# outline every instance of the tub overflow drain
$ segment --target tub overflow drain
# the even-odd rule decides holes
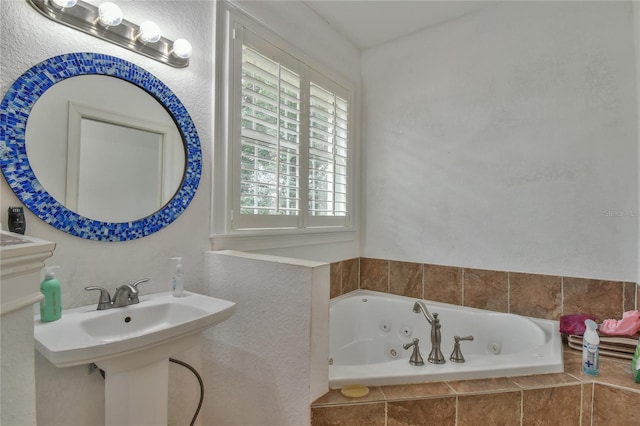
[[[499,343],[491,342],[493,343],[489,343],[488,348],[489,352],[490,352],[497,355],[500,354],[501,350],[501,346]]]

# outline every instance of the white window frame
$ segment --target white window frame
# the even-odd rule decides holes
[[[219,47],[224,53],[219,71],[221,84],[216,87],[222,95],[216,107],[221,125],[217,133],[220,137],[214,149],[215,168],[214,173],[214,200],[226,199],[224,207],[213,201],[212,234],[213,249],[225,248],[242,249],[267,249],[273,247],[289,247],[299,245],[320,244],[344,241],[353,241],[356,237],[354,215],[355,210],[354,197],[356,193],[355,166],[356,145],[355,140],[354,87],[352,83],[321,69],[307,65],[307,58],[286,42],[260,24],[235,9],[230,8],[222,12],[223,19],[220,23],[224,29]],[[306,213],[308,206],[308,144],[302,144],[299,181],[304,183],[300,188],[300,204],[304,205],[303,214],[283,216],[237,215],[240,204],[240,122],[242,51],[243,42],[264,54],[272,53],[280,63],[300,75],[303,80],[301,87],[307,87],[304,103],[308,102],[308,89],[310,76],[318,85],[344,98],[348,103],[349,112],[348,173],[347,212],[345,216],[310,216]],[[301,132],[308,139],[309,112],[306,107],[300,114],[304,118]]]

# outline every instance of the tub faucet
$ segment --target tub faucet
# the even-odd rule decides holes
[[[428,357],[428,361],[435,364],[442,364],[446,362],[445,358],[441,351],[441,326],[440,321],[438,318],[438,313],[431,314],[423,301],[415,301],[413,308],[413,312],[418,313],[422,312],[428,322],[431,326],[431,340],[432,348]]]

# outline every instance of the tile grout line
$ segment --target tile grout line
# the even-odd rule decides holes
[[[561,300],[560,307],[561,315],[564,315],[564,276],[560,276],[560,282],[561,286],[560,290]]]
[[[591,386],[591,397],[590,416],[590,424],[593,425],[594,419],[594,415],[595,395],[595,383],[592,383]]]
[[[387,293],[391,293],[390,283],[391,279],[390,274],[391,270],[391,260],[387,260]]]
[[[579,426],[583,426],[584,403],[584,384],[580,384],[580,405]]]
[[[425,300],[425,264],[423,263],[421,263],[422,275],[422,288],[421,299]]]
[[[361,259],[362,258],[358,257],[358,266],[357,279],[358,287],[356,288],[360,289],[361,287]]]
[[[520,398],[521,396],[520,403],[520,425],[523,425],[524,423],[524,391],[522,388],[520,391]]]
[[[341,295],[344,294],[344,288],[345,290],[344,281],[344,271],[343,271],[345,264],[345,262],[340,262],[339,265],[339,269],[340,273],[339,273],[340,293]]]
[[[463,268],[461,268],[461,298],[460,303],[461,301],[461,306],[465,306],[465,269]]]
[[[388,426],[388,400],[387,402],[385,398],[384,407],[384,425],[387,426]]]
[[[459,423],[459,398],[457,394],[455,396],[455,425],[457,426]]]
[[[510,304],[511,300],[511,291],[510,286],[511,282],[511,272],[507,271],[507,312],[510,313],[511,313],[511,308]]]

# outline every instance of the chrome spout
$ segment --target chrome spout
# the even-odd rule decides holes
[[[130,284],[125,284],[119,287],[118,287],[112,298],[112,307],[115,308],[120,307],[127,306],[138,303],[138,289]]]
[[[431,314],[423,301],[419,300],[414,303],[413,312],[418,313],[422,312],[427,321],[431,326],[431,333],[430,333],[432,348],[428,358],[428,362],[436,364],[442,364],[446,362],[445,358],[441,351],[441,325],[437,313]]]
[[[434,319],[432,315],[429,311],[426,305],[423,301],[416,301],[413,307],[413,311],[414,313],[418,313],[422,312],[429,324],[432,324]]]

